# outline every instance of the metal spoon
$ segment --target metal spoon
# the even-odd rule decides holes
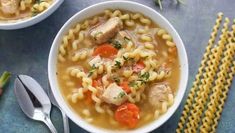
[[[29,118],[40,121],[44,122],[48,127],[52,133],[57,133],[57,131],[54,126],[50,119],[50,115],[51,105],[50,101],[48,97],[40,85],[32,78],[28,76],[24,75],[18,75],[15,81],[15,95],[20,106],[22,110]]]
[[[54,97],[54,95],[52,94],[50,85],[49,84],[48,95],[50,99],[52,104],[55,106],[61,111],[63,120],[64,129],[64,133],[70,133],[69,127],[69,123],[68,118],[65,113],[58,104]]]

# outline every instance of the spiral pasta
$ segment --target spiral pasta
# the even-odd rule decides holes
[[[205,112],[205,116],[202,121],[202,126],[200,127],[200,131],[205,133],[209,131],[214,132],[216,131],[216,127],[218,123],[218,120],[222,111],[223,103],[224,105],[224,100],[226,99],[229,86],[231,83],[232,78],[233,80],[233,76],[235,73],[233,69],[235,61],[234,60],[235,50],[235,46],[231,39],[232,37],[232,36],[228,38],[228,44],[226,45],[226,49],[224,52],[224,56],[221,62],[222,62],[222,66],[221,64],[219,68],[220,68],[218,74],[217,72],[217,77],[218,77],[215,82],[215,85],[212,90],[213,91],[211,96],[210,97],[210,102],[208,103],[208,107],[206,111]],[[223,95],[223,100],[218,99],[219,96]],[[231,74],[228,73],[228,72],[232,65]],[[221,88],[225,88],[227,90],[225,91],[221,90]],[[217,113],[217,109],[218,105],[220,107],[218,112]],[[232,32],[235,33],[235,30]],[[227,85],[226,83],[227,81]]]
[[[216,21],[211,34],[210,39],[206,48],[206,50],[203,56],[203,58],[201,62],[201,64],[199,68],[198,73],[194,82],[191,90],[186,101],[183,112],[182,111],[182,116],[181,116],[179,124],[178,122],[178,127],[176,131],[178,133],[179,133],[183,130],[187,121],[187,118],[188,116],[196,94],[198,88],[196,87],[199,86],[201,79],[202,74],[203,76],[203,70],[206,65],[205,63],[207,62],[209,57],[210,51],[211,50],[213,45],[215,41],[215,39],[218,33],[219,28],[223,18],[223,14],[222,13],[218,13]]]
[[[216,128],[222,111],[225,98],[226,100],[228,90],[234,75],[235,74],[234,69],[234,64],[235,46],[232,41],[233,35],[235,32],[234,24],[232,27],[233,31],[230,32],[228,31],[229,19],[225,17],[225,21],[223,25],[222,34],[218,43],[218,46],[212,47],[216,37],[222,18],[223,14],[219,13],[208,45],[200,68],[192,89],[187,100],[186,99],[186,104],[176,131],[178,133],[182,131],[189,132],[198,132],[198,128],[201,133],[216,132]],[[205,74],[201,73],[205,70]],[[198,90],[196,90],[196,86],[198,86]],[[226,91],[220,89],[225,88]],[[207,98],[209,101],[207,104]],[[224,98],[219,98],[221,96]],[[199,82],[201,79],[201,83]]]
[[[192,121],[189,121],[186,125],[186,130],[189,131],[196,131],[196,129],[191,127],[193,126],[197,127],[199,123],[201,115],[202,115],[204,108],[204,104],[205,104],[207,99],[210,92],[210,88],[212,85],[212,81],[218,69],[219,61],[221,58],[222,57],[221,54],[224,48],[225,44],[224,40],[226,37],[226,36],[228,29],[229,20],[227,19],[225,19],[224,28],[223,26],[222,34],[220,37],[219,44],[218,42],[218,47],[214,47],[212,50],[212,55],[210,56],[209,57],[208,67],[205,68],[206,72],[207,73],[203,75],[204,77],[204,79],[202,79],[202,83],[204,84],[199,85],[199,89],[200,89],[198,93],[198,97],[195,98],[195,105],[191,111],[192,112],[190,118],[189,116],[189,120],[192,119],[196,119]],[[202,109],[199,109],[200,108]]]

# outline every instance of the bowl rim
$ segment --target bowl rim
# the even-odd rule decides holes
[[[61,93],[59,88],[55,87],[57,86],[59,87],[57,83],[56,70],[52,70],[56,68],[53,63],[57,62],[58,46],[61,44],[57,42],[59,41],[61,35],[63,38],[63,33],[67,33],[69,28],[67,27],[70,25],[70,28],[72,23],[79,22],[77,17],[81,14],[90,10],[94,10],[92,9],[99,6],[108,5],[112,7],[107,7],[106,9],[111,8],[113,7],[110,5],[117,3],[128,4],[131,6],[145,8],[144,10],[148,10],[148,12],[151,12],[160,18],[163,23],[164,24],[171,30],[174,40],[175,42],[175,38],[178,42],[177,45],[177,49],[179,50],[178,46],[179,47],[181,47],[181,53],[177,53],[182,55],[181,59],[179,56],[180,63],[180,67],[184,66],[184,67],[183,71],[181,68],[180,79],[178,89],[176,93],[177,97],[175,97],[175,101],[173,105],[168,109],[168,111],[161,116],[161,121],[157,120],[155,120],[149,124],[146,125],[139,128],[127,131],[112,131],[112,132],[129,132],[127,133],[136,132],[149,132],[159,127],[169,119],[175,112],[181,103],[187,87],[188,77],[188,59],[184,44],[178,33],[168,20],[159,13],[153,9],[142,4],[136,2],[128,1],[107,1],[105,2],[101,2],[90,6],[78,12],[69,19],[63,26],[59,31],[56,36],[51,47],[48,62],[48,70],[49,82],[51,85],[52,90],[53,94],[54,95],[56,100],[72,121],[82,128],[90,132],[102,133],[103,132],[111,132],[110,130],[98,127],[88,123],[86,123],[84,119],[80,118],[81,117],[72,110],[64,99]],[[146,16],[146,14],[140,11],[142,13]],[[153,19],[153,16],[149,18]],[[166,26],[162,28],[166,29]],[[66,28],[68,28],[66,32],[65,31]]]
[[[14,30],[28,27],[38,23],[45,19],[49,16],[54,12],[55,12],[58,7],[62,4],[64,0],[53,0],[54,2],[49,7],[49,8],[44,11],[33,17],[28,18],[24,19],[15,20],[15,22],[0,23],[0,30]]]

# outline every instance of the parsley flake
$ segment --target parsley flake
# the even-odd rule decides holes
[[[124,40],[127,42],[132,41],[127,37],[125,35]]]
[[[114,81],[118,84],[120,83],[120,79],[118,77],[114,77],[113,80]]]
[[[122,47],[121,43],[117,40],[113,40],[112,42],[113,46],[117,49],[121,49]]]
[[[124,91],[123,91],[119,93],[117,97],[114,97],[114,99],[122,98],[126,95]]]
[[[93,64],[90,71],[89,70],[88,77],[92,76],[95,71],[97,68],[95,65],[96,64]]]
[[[117,61],[115,61],[115,66],[120,69],[121,67],[121,62]]]

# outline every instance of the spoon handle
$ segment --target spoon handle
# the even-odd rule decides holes
[[[68,118],[63,110],[61,110],[63,121],[64,129],[64,133],[70,133],[69,123]]]
[[[48,127],[50,129],[51,133],[57,133],[57,131],[53,124],[48,116],[46,116],[44,120],[44,122]]]

